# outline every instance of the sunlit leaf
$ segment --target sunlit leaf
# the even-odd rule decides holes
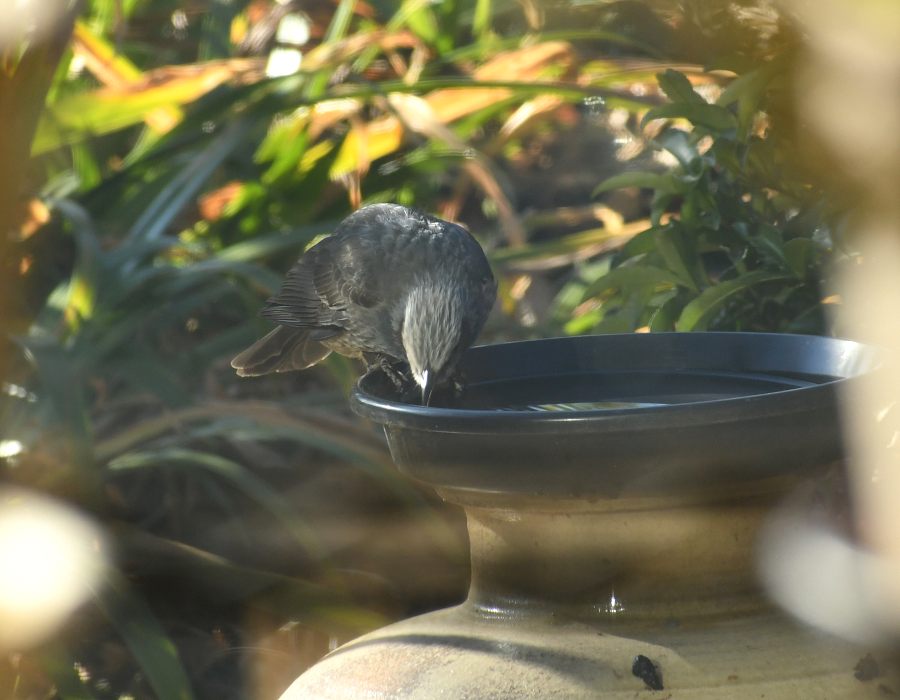
[[[410,10],[403,20],[415,34],[428,43],[433,43],[437,41],[440,32],[440,28],[429,3],[421,0],[406,0],[403,5],[410,8]],[[398,15],[398,19],[403,17],[402,10]],[[394,24],[393,18],[389,26]]]
[[[482,37],[490,31],[490,25],[492,17],[492,0],[476,0],[476,4],[473,21],[473,31],[476,36]]]
[[[561,42],[547,42],[526,48],[499,54],[474,71],[473,80],[486,83],[499,79],[509,84],[520,80],[522,89],[526,89],[528,80],[540,78],[549,68],[566,66],[572,59],[571,47]],[[394,116],[386,116],[353,128],[346,137],[330,172],[332,179],[364,168],[373,161],[396,151],[402,144],[404,131],[401,122]],[[511,88],[486,86],[433,90],[424,98],[437,121],[446,124],[483,109],[492,108],[496,103],[509,97]],[[420,81],[416,87],[422,89],[439,83]],[[409,92],[408,86],[398,86]]]
[[[330,176],[334,179],[360,169],[374,160],[395,152],[400,146],[403,140],[404,130],[399,120],[391,116],[372,121],[351,130],[344,139],[337,156],[330,169]]]
[[[38,155],[67,144],[114,131],[142,122],[152,111],[165,107],[190,103],[235,76],[259,68],[256,63],[247,59],[231,59],[192,66],[173,66],[145,74],[144,81],[117,89],[105,88],[90,92],[79,92],[63,98],[49,106],[39,124],[32,148],[32,155]]]
[[[353,17],[353,11],[357,0],[339,0],[337,8],[325,33],[322,44],[307,55],[305,62],[314,64],[320,60],[318,55],[322,56],[321,60],[325,62],[332,46],[346,35]],[[321,98],[331,76],[331,65],[325,65],[313,75],[303,89],[304,97],[311,101]]]
[[[143,73],[127,57],[117,52],[114,46],[104,38],[90,29],[85,22],[77,21],[73,33],[73,48],[76,54],[85,61],[86,68],[106,87],[116,89],[126,89],[130,86],[140,82]],[[157,131],[166,131],[181,119],[182,113],[178,108],[169,106],[149,111],[144,119],[151,128]]]

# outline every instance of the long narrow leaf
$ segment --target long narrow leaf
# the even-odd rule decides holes
[[[188,201],[195,195],[218,166],[245,138],[252,126],[249,122],[238,120],[225,127],[197,157],[162,190],[130,229],[126,239],[141,240],[152,240],[161,236]]]
[[[473,31],[476,36],[483,39],[489,33],[490,29],[492,14],[492,0],[476,0],[476,4],[473,22]]]
[[[340,0],[336,11],[332,18],[324,38],[323,46],[327,46],[342,39],[348,31],[356,4],[356,0]],[[321,97],[326,87],[331,74],[331,68],[329,67],[317,72],[309,82],[304,92],[306,98],[315,100]]]
[[[652,189],[662,192],[675,194],[681,192],[683,188],[682,184],[672,173],[658,173],[643,171],[631,171],[612,176],[601,182],[593,191],[593,196],[612,190],[628,187],[635,187]]]
[[[113,471],[130,469],[154,467],[170,463],[179,463],[184,465],[200,467],[230,483],[240,491],[266,509],[305,550],[314,554],[321,554],[318,539],[312,531],[301,523],[281,495],[241,464],[220,456],[195,450],[176,448],[126,454],[109,463],[108,468]]]
[[[194,696],[188,676],[179,658],[177,649],[147,605],[130,587],[122,575],[113,571],[108,577],[107,584],[97,597],[97,604],[119,633],[138,662],[149,683],[159,698],[169,700],[192,700]]]
[[[252,239],[234,244],[217,253],[216,257],[222,260],[247,262],[284,252],[292,248],[296,249],[313,239],[317,235],[328,232],[333,231],[339,221],[335,219],[322,221],[312,225],[299,227],[287,232],[257,236]]]

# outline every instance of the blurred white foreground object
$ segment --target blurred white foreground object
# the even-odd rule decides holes
[[[91,596],[99,582],[105,564],[100,530],[77,512],[45,497],[17,489],[2,489],[0,493],[0,651],[19,650],[43,641],[55,632],[75,609]]]
[[[38,37],[48,32],[54,28],[55,24],[68,10],[68,3],[63,0],[0,0],[0,49],[12,46],[23,39]]]
[[[897,183],[900,179],[900,92],[892,88],[900,79],[900,5],[894,0],[864,0],[858,3],[829,0],[813,3],[795,0],[786,4],[805,29],[806,54],[797,77],[799,108],[824,146],[843,166],[848,189],[855,192],[856,210],[849,227],[852,247],[857,251],[856,264],[846,266],[839,279],[842,304],[836,317],[838,333],[900,354],[900,200],[897,196]],[[794,512],[774,522],[762,550],[763,575],[774,597],[800,619],[847,638],[867,642],[900,639],[900,367],[895,360],[866,380],[852,384],[843,404],[854,536],[853,541]]]

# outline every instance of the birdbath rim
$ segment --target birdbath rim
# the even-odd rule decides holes
[[[684,332],[560,337],[480,346],[468,350],[460,365],[469,382],[460,407],[424,406],[398,401],[385,378],[375,374],[361,378],[351,395],[353,411],[383,425],[395,463],[402,471],[437,488],[584,495],[667,492],[800,473],[842,458],[843,446],[838,410],[838,391],[855,378],[875,368],[879,356],[874,348],[851,340],[790,334],[709,332]],[[554,406],[557,401],[589,402],[593,391],[598,399],[643,399],[628,405],[578,410],[535,410],[528,399]],[[491,391],[502,396],[493,406]]]

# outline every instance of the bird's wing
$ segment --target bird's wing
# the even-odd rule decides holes
[[[352,305],[366,309],[373,308],[383,301],[383,282],[390,269],[384,263],[383,254],[376,241],[357,236],[335,236],[332,245],[326,246],[314,257],[313,278],[316,291],[325,304],[336,311],[346,312],[348,306]]]
[[[349,306],[372,308],[382,301],[379,270],[384,270],[379,260],[373,259],[380,257],[377,247],[357,237],[347,236],[333,236],[325,239],[305,253],[289,271],[278,294],[269,299],[262,313],[264,317],[284,326],[318,328],[317,340],[327,337],[347,327]]]
[[[269,299],[261,313],[262,316],[281,325],[302,328],[315,328],[339,326],[337,315],[326,305],[316,290],[313,267],[307,253],[290,269],[278,293]]]

